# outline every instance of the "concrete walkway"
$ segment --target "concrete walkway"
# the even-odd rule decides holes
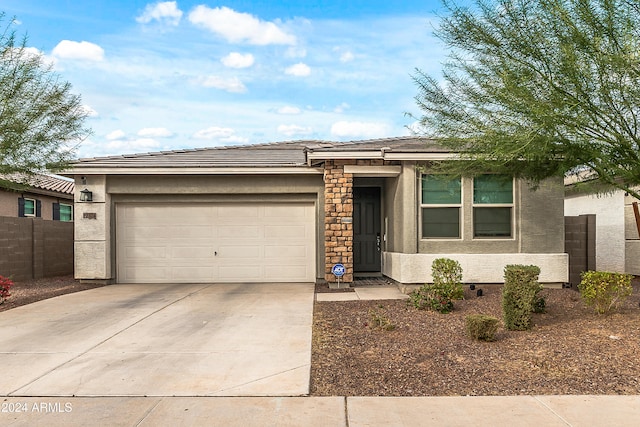
[[[408,295],[402,293],[396,285],[375,285],[371,286],[354,287],[352,291],[318,293],[316,293],[316,301],[320,302],[333,301],[373,300],[404,299],[408,298]]]
[[[503,426],[562,427],[637,426],[640,418],[640,396],[516,396],[512,397],[412,397],[404,398],[388,397],[129,397],[64,398],[14,397],[3,399],[0,425],[9,426],[164,426],[227,426],[257,427],[268,426],[345,427],[385,426],[401,427],[425,426],[498,427]]]

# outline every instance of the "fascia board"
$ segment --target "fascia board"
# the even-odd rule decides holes
[[[203,167],[103,167],[79,166],[59,174],[64,176],[83,175],[227,175],[231,174],[236,175],[307,175],[324,174],[324,168],[301,167],[269,168],[251,168],[223,167],[217,168]]]
[[[308,152],[306,157],[310,160],[337,159],[383,159],[382,151],[326,151],[324,152]]]
[[[344,172],[347,173],[352,174],[356,177],[396,177],[400,175],[402,171],[402,166],[374,166],[352,165],[344,165]]]

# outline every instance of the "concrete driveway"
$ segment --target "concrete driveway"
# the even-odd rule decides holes
[[[0,395],[11,396],[296,396],[309,394],[313,284],[293,284],[129,285],[114,285],[54,298],[0,313]]]

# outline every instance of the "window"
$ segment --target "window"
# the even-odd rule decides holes
[[[511,178],[499,175],[481,175],[474,178],[473,199],[473,215],[474,237],[485,238],[500,238],[512,236],[513,188],[513,181]]]
[[[73,206],[71,205],[59,203],[53,203],[53,219],[66,222],[73,221]]]
[[[422,238],[460,238],[461,234],[460,220],[461,208],[461,179],[452,177],[447,175],[439,175],[431,174],[422,176],[422,195],[421,200],[422,222]]]
[[[18,217],[40,217],[40,202],[34,199],[26,198],[18,198]]]

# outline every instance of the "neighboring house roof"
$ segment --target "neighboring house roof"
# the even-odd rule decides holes
[[[60,176],[52,175],[36,174],[30,176],[16,173],[12,174],[0,175],[0,181],[3,180],[7,182],[15,183],[21,186],[27,187],[27,191],[38,194],[42,194],[60,196],[67,198],[72,198],[74,193],[74,181],[68,179]]]
[[[168,168],[181,169],[191,173],[204,173],[206,169],[227,168],[226,172],[233,170],[284,168],[293,173],[298,169],[313,169],[318,160],[333,158],[373,158],[397,160],[429,159],[451,155],[450,151],[438,145],[432,140],[419,137],[399,137],[357,141],[339,142],[313,140],[307,141],[292,141],[260,144],[191,149],[79,159],[69,173],[96,173],[117,168],[119,173],[139,173],[164,170]]]

